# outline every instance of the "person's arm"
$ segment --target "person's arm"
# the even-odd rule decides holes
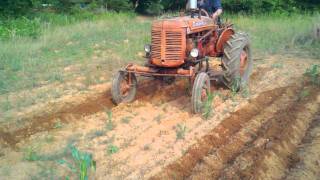
[[[223,10],[222,9],[221,0],[213,0],[213,7],[215,10],[216,11],[212,14],[212,18],[216,19],[218,17],[222,14]]]
[[[212,14],[212,18],[215,19],[221,15],[223,11],[222,8],[218,8],[220,9],[217,9],[215,13]]]

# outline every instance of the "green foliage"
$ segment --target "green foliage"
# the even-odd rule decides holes
[[[107,154],[110,155],[117,153],[119,151],[119,147],[116,146],[112,144],[110,144],[109,146],[108,144],[107,150]]]
[[[301,91],[299,95],[297,100],[300,101],[304,99],[310,95],[310,91],[309,91],[305,89],[306,90]]]
[[[109,131],[113,130],[115,127],[115,125],[112,119],[112,111],[107,111],[106,114],[107,114],[107,118],[106,129]]]
[[[310,82],[311,81],[313,85],[318,85],[319,87],[320,83],[320,66],[318,65],[312,65],[311,67],[307,69],[304,75],[310,78]]]
[[[123,117],[121,120],[121,122],[126,124],[130,123],[130,122],[133,117],[129,116],[125,116],[127,117]]]
[[[187,129],[186,126],[187,125],[178,124],[176,128],[176,140],[183,139],[185,138],[185,134]]]
[[[133,9],[133,4],[131,4],[129,0],[103,0],[104,3],[106,8],[112,10],[117,11],[115,12],[124,11],[129,11]]]
[[[25,151],[23,157],[24,160],[29,161],[37,161],[41,159],[41,158],[36,152],[33,147],[28,147]]]
[[[213,112],[212,103],[214,98],[214,94],[210,93],[209,93],[205,102],[204,101],[204,105],[202,110],[203,114],[202,112],[202,117],[206,120],[210,118],[208,117],[211,117]]]
[[[141,0],[143,1],[139,1],[137,8],[136,6],[136,11],[140,13],[155,15],[159,15],[163,10],[164,9],[162,3],[161,5],[161,0]]]
[[[58,161],[59,164],[64,165],[70,169],[73,173],[77,174],[80,180],[88,180],[90,170],[96,171],[96,163],[93,159],[92,154],[85,152],[79,151],[74,145],[70,146],[70,150],[72,158],[72,162],[69,162],[63,159],[59,160]]]

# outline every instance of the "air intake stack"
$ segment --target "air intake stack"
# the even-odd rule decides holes
[[[194,16],[197,10],[198,10],[197,5],[197,0],[189,0],[189,8],[191,12],[191,17],[194,18]]]

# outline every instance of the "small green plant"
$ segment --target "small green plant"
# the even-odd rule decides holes
[[[237,77],[232,81],[231,86],[232,96],[235,96],[238,92],[241,87],[241,78],[239,77]]]
[[[36,153],[33,147],[28,147],[25,151],[23,157],[24,160],[29,161],[36,161],[40,160],[40,156]]]
[[[123,117],[121,120],[121,122],[126,124],[130,123],[130,122],[132,118],[131,116],[125,116],[127,117]]]
[[[107,154],[110,155],[117,153],[119,151],[119,147],[116,146],[112,144],[110,144],[109,146],[108,144],[107,150]]]
[[[187,131],[186,125],[178,124],[176,128],[176,140],[184,139],[185,137],[186,129]]]
[[[158,115],[154,118],[155,122],[156,120],[158,124],[160,124],[162,119],[164,118],[164,116],[160,114]]]
[[[273,65],[272,63],[272,68],[283,68],[283,63],[274,63]]]
[[[53,128],[56,129],[61,129],[63,126],[63,124],[60,119],[57,119],[57,120],[54,124]]]
[[[5,99],[1,105],[1,109],[5,110],[3,111],[7,111],[11,109],[12,109],[13,106],[11,105],[8,94]]]
[[[54,136],[53,136],[49,134],[49,136],[48,134],[45,138],[45,142],[50,143],[52,143],[54,140]]]
[[[310,78],[311,82],[314,85],[318,85],[319,87],[320,83],[320,65],[313,65],[309,68],[308,68],[304,74],[306,76]]]
[[[301,91],[298,97],[298,101],[300,101],[309,96],[310,94],[311,93],[307,90],[302,90],[304,91]]]
[[[106,129],[109,131],[113,130],[115,127],[115,125],[112,119],[112,111],[107,111],[107,118]]]
[[[250,95],[250,90],[248,86],[246,85],[244,86],[243,86],[241,90],[241,94],[243,98],[248,98]]]
[[[78,150],[75,146],[71,145],[70,148],[72,158],[72,162],[69,162],[63,159],[59,160],[58,163],[62,165],[65,164],[71,171],[72,172],[77,174],[80,180],[88,180],[89,178],[89,174],[90,170],[96,171],[96,163],[93,159],[92,154],[86,152],[82,152]]]
[[[204,101],[204,105],[202,110],[203,114],[202,112],[202,116],[205,120],[209,119],[210,116],[211,118],[213,111],[212,104],[214,97],[215,96],[211,93],[209,93],[205,102]]]
[[[103,136],[106,132],[104,131],[106,130],[95,130],[91,131],[89,134],[88,132],[87,138],[92,140],[93,139],[97,137]]]

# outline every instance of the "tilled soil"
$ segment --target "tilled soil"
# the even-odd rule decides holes
[[[74,96],[70,102],[62,98],[54,103],[49,103],[48,110],[42,108],[43,113],[22,116],[24,121],[22,126],[16,126],[13,122],[0,130],[0,175],[1,179],[44,179],[51,178],[56,179],[68,177],[76,178],[77,174],[71,172],[55,161],[61,159],[70,159],[70,155],[66,153],[68,145],[73,144],[81,150],[92,153],[97,163],[96,172],[91,174],[96,179],[252,179],[298,179],[304,177],[312,179],[320,174],[317,169],[319,162],[317,146],[319,124],[317,118],[319,113],[320,97],[319,88],[309,83],[308,79],[303,76],[305,69],[318,62],[311,60],[303,60],[276,56],[268,59],[256,61],[248,91],[233,95],[229,90],[219,86],[213,87],[215,96],[213,103],[213,115],[205,121],[200,115],[193,115],[190,111],[190,98],[186,81],[181,80],[169,86],[157,81],[143,79],[139,81],[139,91],[136,102],[114,106],[110,99],[110,85],[106,84],[98,87],[95,95],[92,91],[89,96]],[[31,161],[26,158],[30,154],[30,150],[39,157]],[[110,146],[117,147],[117,151],[113,153],[108,152]],[[178,128],[185,127],[185,131]]]

